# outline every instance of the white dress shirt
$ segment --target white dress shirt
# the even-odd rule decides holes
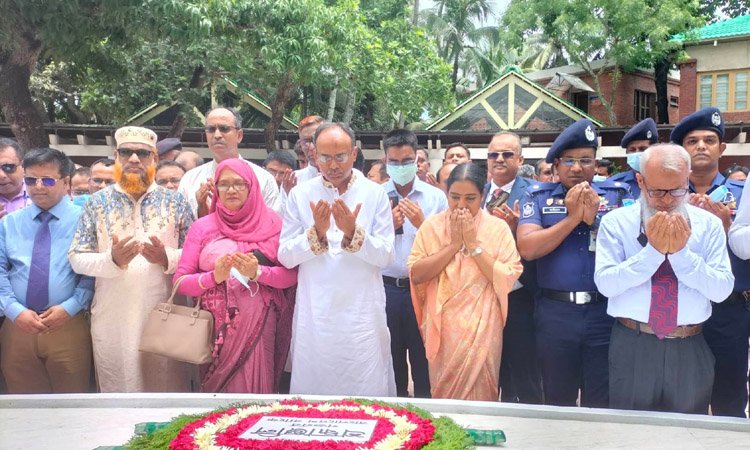
[[[395,235],[395,241],[394,245],[395,253],[395,260],[383,270],[383,275],[396,278],[408,277],[407,260],[414,242],[416,235],[418,229],[406,218],[403,225],[403,234]],[[448,207],[447,199],[443,191],[416,178],[414,184],[410,193],[405,197],[418,204],[423,211],[425,220],[431,216],[446,210]],[[397,195],[400,200],[404,199],[398,193],[393,181],[389,180],[388,182],[382,185],[389,197]]]
[[[613,210],[602,218],[597,237],[595,274],[594,279],[599,291],[609,299],[607,312],[610,316],[628,318],[647,323],[651,304],[651,278],[666,258],[649,244],[643,246],[638,241],[641,231],[640,201],[632,205]],[[712,312],[710,301],[718,303],[726,299],[732,292],[734,280],[731,269],[722,222],[716,216],[696,207],[686,205],[690,220],[691,234],[687,244],[682,250],[667,256],[678,281],[678,302],[677,325],[699,324],[708,319]]]
[[[746,182],[743,189],[740,203],[738,206],[736,217],[729,230],[729,244],[734,254],[738,257],[744,260],[750,259],[750,182]]]
[[[486,208],[488,203],[492,198],[492,196],[496,189],[500,188],[501,190],[506,192],[510,194],[516,180],[515,176],[510,182],[500,187],[492,179],[489,191],[489,195],[486,195],[485,201],[481,208]],[[513,208],[513,205],[509,205],[509,207]]]
[[[210,163],[205,163],[190,170],[184,175],[180,182],[178,190],[184,195],[193,211],[197,216],[197,206],[196,194],[199,189],[201,184],[206,182],[207,178],[214,178],[215,172],[218,164],[213,159]],[[263,168],[249,161],[240,158],[252,168],[260,184],[262,195],[266,204],[277,213],[282,214],[282,208],[279,190],[274,177]]]

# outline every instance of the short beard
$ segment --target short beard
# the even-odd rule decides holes
[[[641,208],[641,217],[642,225],[645,229],[646,224],[650,218],[652,218],[659,210],[651,207],[648,203],[645,191],[642,191],[639,199]],[[680,198],[680,202],[676,205],[672,211],[669,211],[670,214],[681,214],[687,221],[689,225],[690,222],[689,214],[686,207],[687,200],[687,195]],[[665,195],[672,195],[668,193]]]
[[[123,168],[119,160],[116,160],[114,166],[114,178],[125,192],[131,195],[139,196],[146,192],[151,184],[153,183],[155,176],[156,168],[154,164],[147,167],[145,172],[141,174],[125,173],[123,172]]]

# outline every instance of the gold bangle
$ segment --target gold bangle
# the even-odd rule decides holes
[[[201,289],[206,290],[208,289],[202,284],[202,276],[206,275],[203,273],[199,276],[198,280],[198,284]]]

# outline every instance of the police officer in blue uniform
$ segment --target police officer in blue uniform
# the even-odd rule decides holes
[[[750,294],[750,262],[739,259],[729,248],[729,255],[735,280],[734,293],[722,303],[712,303],[712,315],[704,326],[705,338],[715,357],[715,372],[710,411],[715,415],[746,417],[745,410],[748,400],[748,339],[750,335],[750,304],[747,299]],[[719,171],[719,160],[727,145],[722,142],[724,137],[724,123],[720,110],[709,106],[686,117],[675,126],[671,134],[671,141],[684,147],[691,156],[690,203],[713,213],[721,219],[727,232],[731,224],[742,194],[744,183],[723,177]]]
[[[512,403],[541,404],[543,400],[540,371],[537,363],[534,324],[534,298],[536,291],[535,263],[522,260],[524,269],[519,280],[513,287],[508,295],[508,309],[506,322],[503,331],[503,341],[499,385],[501,389],[501,402]],[[511,132],[500,132],[493,137],[488,146],[488,155],[487,162],[490,181],[485,187],[485,197],[482,206],[490,213],[506,221],[512,232],[516,233],[519,216],[519,205],[527,189],[536,182],[519,175],[519,168],[523,163],[521,138],[516,134]]]
[[[608,407],[608,348],[613,319],[607,315],[607,299],[598,292],[594,282],[596,234],[601,217],[610,210],[623,205],[623,200],[630,197],[627,185],[609,180],[597,183],[591,183],[595,173],[595,155],[598,144],[596,130],[592,122],[586,119],[581,119],[563,131],[554,142],[547,155],[546,161],[553,164],[560,178],[560,183],[537,183],[528,189],[521,205],[517,242],[520,255],[526,260],[536,260],[538,291],[535,314],[537,347],[546,405],[574,406],[581,388],[581,405],[589,407]]]
[[[631,195],[635,198],[640,197],[640,188],[636,180],[635,174],[639,169],[637,166],[640,154],[650,146],[658,141],[658,132],[655,121],[651,118],[647,118],[632,127],[625,135],[621,141],[621,147],[626,149],[628,164],[632,169],[619,173],[609,178],[610,181],[626,183],[630,189]]]

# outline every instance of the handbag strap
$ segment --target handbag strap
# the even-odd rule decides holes
[[[174,298],[180,285],[189,275],[183,275],[177,279],[173,286],[173,288],[170,296],[166,303],[170,305],[174,303]],[[196,311],[200,311],[200,301],[196,301],[196,305],[192,308]]]

